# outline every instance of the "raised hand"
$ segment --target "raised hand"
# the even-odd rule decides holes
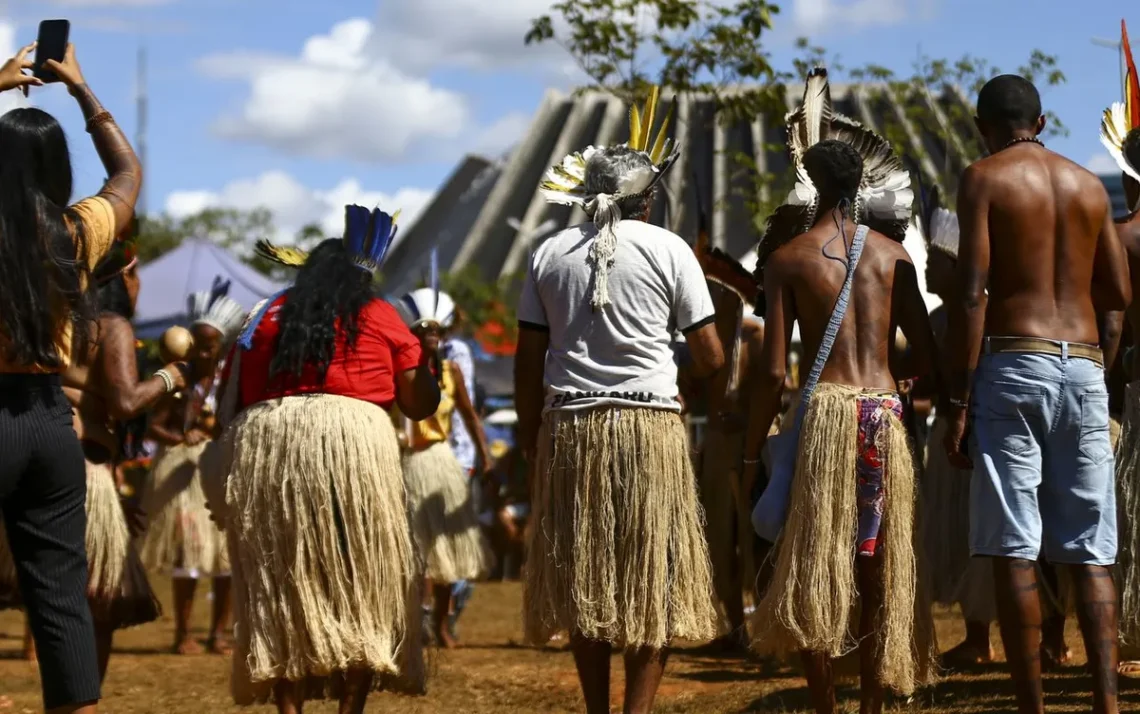
[[[0,92],[16,88],[22,89],[26,97],[30,86],[43,86],[43,81],[26,72],[32,69],[34,62],[28,57],[35,49],[37,44],[33,43],[21,49],[14,57],[8,60],[0,69]]]
[[[75,56],[74,44],[68,43],[63,61],[47,60],[43,65],[49,69],[72,91],[76,88],[85,84],[85,80]]]

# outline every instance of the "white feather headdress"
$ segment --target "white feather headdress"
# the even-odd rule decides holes
[[[634,170],[619,178],[617,191],[612,194],[591,194],[585,188],[586,167],[589,159],[606,148],[591,146],[583,151],[572,153],[548,170],[539,190],[547,201],[556,204],[581,206],[600,230],[589,251],[589,258],[595,267],[595,283],[591,303],[595,309],[609,304],[608,285],[608,272],[613,263],[616,244],[615,226],[623,218],[618,203],[623,199],[645,195],[654,188],[680,155],[680,151],[666,135],[676,104],[674,99],[655,137],[652,133],[660,96],[660,88],[653,86],[642,111],[636,105],[630,108],[630,140],[624,145],[643,154],[649,159],[650,166]]]
[[[242,326],[246,313],[241,305],[227,296],[230,283],[215,277],[212,290],[193,293],[188,299],[188,313],[192,326],[205,325],[220,331],[226,343],[234,338]]]
[[[1124,153],[1124,143],[1130,133],[1140,129],[1140,81],[1132,55],[1125,23],[1122,19],[1121,26],[1121,44],[1127,68],[1123,90],[1124,101],[1115,103],[1103,113],[1101,121],[1100,138],[1101,142],[1124,173],[1140,182],[1140,166],[1134,164],[1128,160]]]
[[[920,184],[920,217],[925,240],[930,248],[939,250],[957,260],[960,240],[958,218],[955,212],[950,211],[942,205],[939,189],[935,187],[928,192]]]
[[[826,68],[818,67],[810,72],[806,80],[803,104],[786,116],[789,148],[796,170],[796,184],[786,200],[788,204],[809,207],[806,228],[814,224],[818,193],[802,163],[803,156],[813,145],[826,140],[839,140],[854,147],[863,161],[863,173],[854,208],[854,220],[860,222],[869,216],[888,222],[909,222],[914,200],[910,175],[888,141],[856,121],[834,111]]]

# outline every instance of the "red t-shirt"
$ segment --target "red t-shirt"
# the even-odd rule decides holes
[[[421,357],[420,344],[391,305],[380,299],[374,299],[362,309],[358,319],[359,334],[354,350],[348,350],[343,343],[343,335],[339,335],[337,347],[327,373],[326,381],[321,384],[315,367],[306,367],[300,379],[284,378],[269,379],[269,370],[275,351],[279,328],[280,310],[286,299],[287,294],[274,301],[254,332],[251,348],[242,353],[240,371],[240,395],[242,408],[264,400],[310,393],[335,394],[373,403],[387,410],[395,400],[395,374],[418,367]]]

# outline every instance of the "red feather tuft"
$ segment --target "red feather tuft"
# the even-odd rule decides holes
[[[1131,130],[1140,128],[1140,76],[1137,72],[1136,64],[1133,58],[1129,41],[1125,22],[1122,18],[1121,26],[1122,30],[1122,49],[1126,61],[1127,69],[1125,92],[1125,105]]]

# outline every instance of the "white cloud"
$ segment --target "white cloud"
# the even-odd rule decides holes
[[[454,67],[477,70],[492,70],[505,68],[550,69],[569,73],[573,66],[563,49],[553,42],[527,46],[523,42],[534,18],[552,13],[553,0],[415,0],[404,2],[381,2],[375,32],[370,45],[375,55],[389,58],[399,66],[413,72],[426,72],[439,67]]]
[[[404,235],[433,197],[434,191],[416,188],[403,188],[392,194],[365,189],[356,179],[346,179],[328,190],[310,189],[285,172],[269,171],[254,178],[238,180],[228,184],[219,191],[192,190],[172,192],[166,199],[165,210],[174,217],[185,217],[209,208],[232,208],[242,210],[267,209],[273,214],[278,240],[289,240],[304,226],[317,222],[328,236],[340,235],[343,229],[344,206],[353,203],[370,207],[378,206],[389,212],[400,210],[400,234]]]
[[[355,18],[335,25],[329,34],[310,38],[297,58],[241,53],[206,58],[200,66],[211,75],[248,81],[251,93],[238,113],[225,116],[214,127],[224,137],[265,143],[293,154],[370,161],[396,160],[409,156],[426,142],[457,140],[470,123],[470,111],[464,96],[432,85],[428,80],[410,75],[383,58],[374,56],[366,49],[373,32],[370,21]]]
[[[1112,158],[1107,152],[1101,152],[1091,157],[1085,164],[1085,168],[1094,173],[1099,175],[1110,174],[1117,174],[1121,172],[1119,165]]]
[[[530,126],[532,119],[531,115],[519,113],[509,113],[479,131],[471,143],[471,150],[479,154],[491,157],[497,157],[516,145],[526,134]]]
[[[910,17],[913,5],[917,4],[923,15],[930,12],[931,0],[920,0],[916,3],[912,0],[793,0],[791,11],[792,20],[799,31],[820,34],[831,32],[844,32],[871,27],[897,24]]]

